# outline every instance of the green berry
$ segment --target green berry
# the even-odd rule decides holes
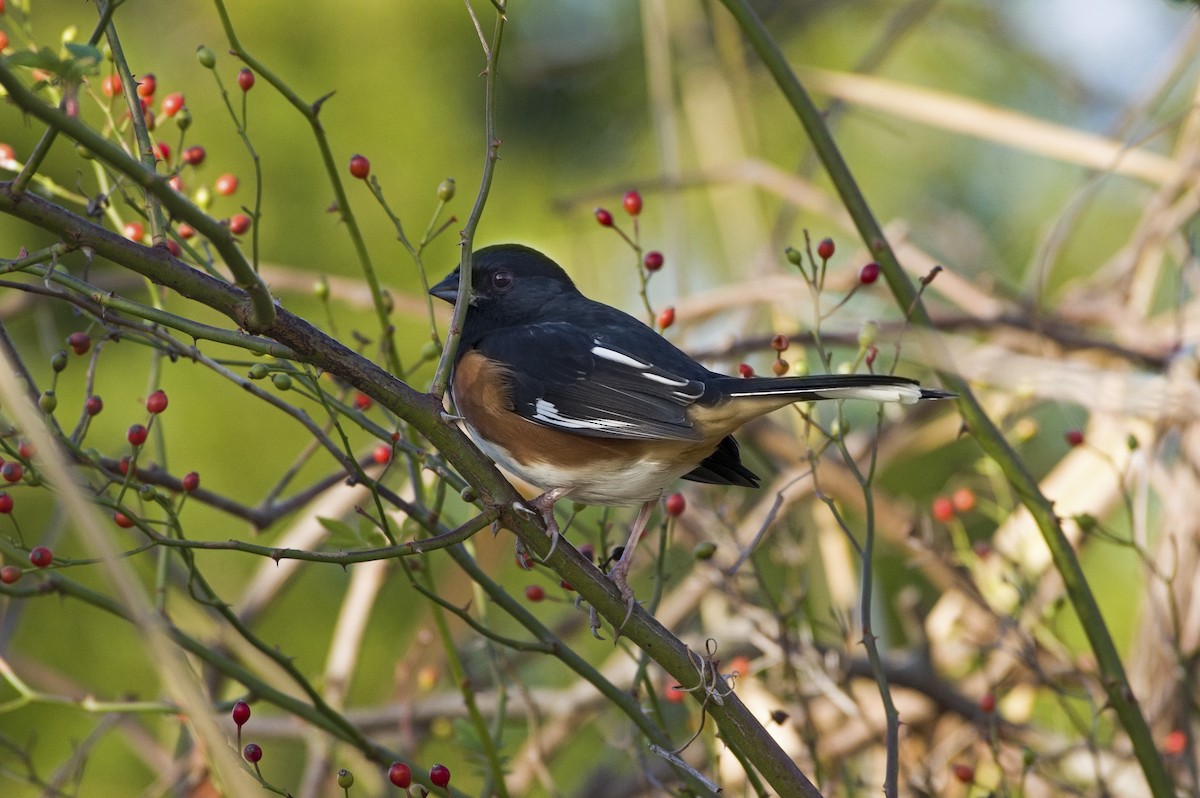
[[[282,391],[290,390],[292,386],[292,379],[288,374],[282,373],[277,373],[272,376],[272,381],[276,388]]]
[[[209,47],[201,46],[196,50],[197,59],[202,66],[209,69],[214,69],[216,62],[216,55]]]
[[[250,367],[248,373],[248,377],[253,380],[260,380],[265,378],[269,375],[270,371],[269,367],[265,364],[257,363]]]
[[[456,189],[456,184],[454,178],[447,178],[439,184],[437,191],[437,195],[440,200],[444,202],[448,202],[453,199]]]

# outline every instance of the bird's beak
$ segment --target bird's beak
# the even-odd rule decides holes
[[[459,286],[459,269],[456,268],[441,281],[430,289],[428,293],[433,296],[448,302],[454,304],[456,300]]]

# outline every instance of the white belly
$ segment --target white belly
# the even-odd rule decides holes
[[[570,489],[566,497],[585,504],[616,506],[632,505],[657,500],[670,485],[693,468],[689,465],[682,466],[648,459],[637,461],[632,467],[612,468],[603,463],[596,463],[595,467],[584,470],[565,470],[548,464],[535,462],[526,464],[519,463],[504,448],[482,439],[469,424],[465,424],[467,432],[479,448],[500,467],[543,491],[560,488]]]

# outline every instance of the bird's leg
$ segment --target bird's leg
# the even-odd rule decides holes
[[[553,554],[559,539],[560,531],[553,512],[555,503],[569,493],[569,488],[554,488],[525,503],[515,503],[512,508],[519,512],[531,513],[536,512],[542,519],[552,540],[552,545],[546,556],[547,560]]]
[[[628,603],[627,613],[618,630],[622,628],[632,614],[634,603],[634,594],[632,589],[628,584],[628,575],[631,567],[634,550],[658,501],[652,500],[643,504],[632,526],[631,531],[620,558],[609,573],[610,577],[620,590],[622,596]]]

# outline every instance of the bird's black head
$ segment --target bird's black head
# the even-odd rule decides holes
[[[472,254],[472,288],[468,324],[476,317],[486,317],[491,324],[513,324],[537,316],[546,306],[578,291],[565,271],[552,260],[534,249],[517,244],[503,244],[484,248]],[[457,268],[429,290],[430,294],[451,303],[455,301],[459,285],[459,270]]]

